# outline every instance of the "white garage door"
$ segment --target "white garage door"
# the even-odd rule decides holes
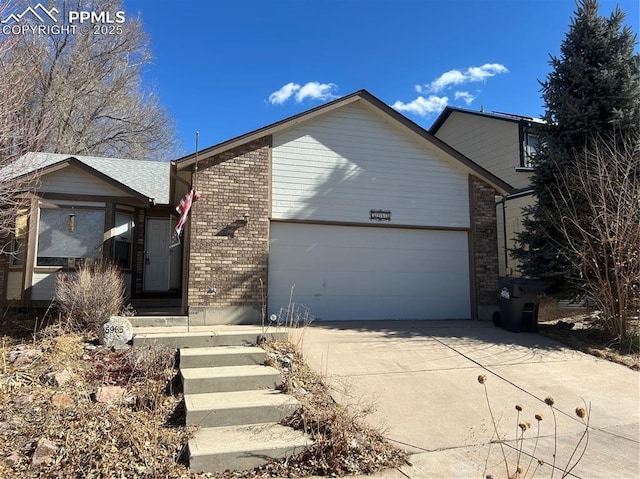
[[[275,314],[288,305],[292,286],[294,303],[305,304],[319,320],[426,319],[470,318],[469,264],[467,231],[416,230],[388,228],[272,223],[270,237],[268,301],[270,314]]]

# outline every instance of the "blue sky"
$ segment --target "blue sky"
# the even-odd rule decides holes
[[[200,131],[200,148],[207,147],[364,88],[427,129],[445,105],[537,116],[543,113],[538,80],[544,79],[549,71],[549,54],[558,54],[576,5],[572,0],[215,0],[204,1],[124,0],[128,15],[140,14],[151,40],[154,60],[145,73],[145,82],[153,86],[176,123],[185,154],[195,149],[195,131]],[[627,15],[626,22],[636,34],[639,30],[640,8],[638,0],[600,0],[601,14],[608,16],[618,4]]]

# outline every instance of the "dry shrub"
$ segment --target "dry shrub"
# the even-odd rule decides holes
[[[134,349],[128,357],[132,370],[130,382],[138,384],[135,406],[135,410],[156,410],[161,404],[168,387],[171,392],[172,378],[175,374],[175,351],[167,346],[159,343],[150,343],[147,347]]]
[[[113,315],[117,315],[123,308],[126,295],[124,279],[117,266],[109,262],[94,264],[82,264],[74,273],[60,273],[57,278],[54,295],[54,304],[60,313],[64,325],[67,329],[75,331],[96,330],[107,319]]]
[[[130,352],[129,359],[132,366],[132,380],[144,382],[149,379],[164,380],[168,379],[175,365],[175,350],[166,345],[155,342],[151,342],[145,347],[138,347]]]

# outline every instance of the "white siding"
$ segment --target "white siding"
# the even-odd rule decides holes
[[[530,173],[516,171],[516,167],[520,167],[520,150],[519,125],[515,122],[453,111],[447,120],[437,132],[436,136],[484,168],[516,188],[526,188],[530,183]]]
[[[393,228],[274,223],[271,226],[269,263],[268,296],[269,314],[278,314],[282,307],[287,307],[293,286],[293,302],[304,304],[319,320],[424,319],[470,318],[470,299],[468,253],[468,233],[464,231],[412,230]]]
[[[371,209],[391,210],[391,224],[406,225],[469,227],[468,190],[468,175],[450,158],[435,147],[419,143],[405,132],[359,104],[352,104],[303,123],[299,126],[274,135],[272,157],[272,218],[277,219],[298,219],[322,221],[368,223]]]
[[[22,298],[23,286],[23,271],[10,271],[7,278],[6,297],[7,300],[19,300]]]
[[[42,183],[39,191],[52,193],[79,194],[107,196],[122,196],[126,195],[123,191],[74,166],[69,166],[60,170],[51,173],[42,177]]]

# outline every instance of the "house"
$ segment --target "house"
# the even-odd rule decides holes
[[[497,308],[498,253],[495,197],[510,194],[514,189],[496,174],[472,160],[363,90],[177,160],[176,174],[185,175],[202,197],[193,205],[184,240],[186,250],[182,292],[193,325],[223,322],[259,322],[264,314],[276,315],[291,302],[305,304],[319,320],[489,318]]]
[[[6,306],[47,306],[52,299],[56,275],[61,271],[72,271],[80,261],[94,261],[104,258],[112,259],[120,265],[124,273],[128,293],[132,299],[161,295],[180,295],[182,268],[181,248],[169,249],[169,239],[177,218],[173,206],[186,189],[182,183],[170,180],[171,163],[44,153],[28,153],[0,172],[0,178],[35,179],[34,188],[25,194],[25,209],[17,216],[11,256],[0,255],[0,303]]]
[[[511,186],[513,192],[496,198],[497,235],[499,252],[499,268],[500,276],[519,276],[518,261],[510,255],[509,251],[515,247],[515,235],[522,230],[523,208],[532,205],[535,200],[530,186],[533,167],[531,159],[538,145],[538,137],[535,132],[535,125],[540,124],[542,120],[505,113],[475,111],[447,106],[428,131],[433,134]]]
[[[305,305],[318,320],[490,318],[498,308],[498,264],[496,198],[514,193],[509,183],[400,114],[368,92],[363,90],[168,163],[47,154],[26,155],[10,172],[0,172],[3,177],[37,174],[41,183],[29,195],[29,214],[17,218],[14,256],[0,258],[0,290],[3,304],[42,305],[50,302],[57,272],[73,270],[79,260],[110,258],[121,263],[132,298],[177,296],[192,324],[257,323],[294,303]],[[187,191],[199,192],[183,231],[181,248],[168,248],[177,217],[175,207]]]

